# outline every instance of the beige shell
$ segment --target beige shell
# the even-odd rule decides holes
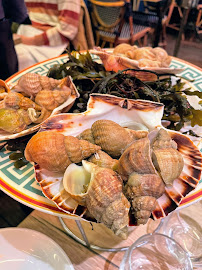
[[[88,210],[93,217],[99,222],[101,222],[114,231],[115,234],[125,239],[127,238],[127,227],[129,220],[129,214],[130,204],[127,200],[122,191],[122,181],[120,177],[112,170],[108,168],[102,168],[92,163],[83,160],[82,162],[83,166],[78,166],[72,163],[66,170],[63,179],[63,184],[65,189],[69,195],[81,205],[86,205]]]
[[[165,186],[162,180],[159,176],[158,174],[142,174],[132,173],[129,177],[127,183],[124,188],[124,193],[127,198],[131,201],[132,207],[132,213],[135,219],[135,223],[138,225],[142,224],[146,224],[153,210],[155,209],[156,205],[156,200],[160,197],[161,197],[165,190]]]
[[[25,150],[25,156],[28,161],[34,162],[39,164],[43,168],[55,172],[64,172],[67,167],[72,163],[80,163],[83,159],[87,158],[94,153],[100,149],[100,147],[92,144],[84,140],[80,140],[72,136],[65,136],[56,132],[50,131],[45,132],[41,132],[34,135],[28,143]]]
[[[129,129],[126,128],[126,129],[122,127],[113,121],[109,120],[98,120],[93,123],[93,124],[90,130],[89,129],[80,134],[79,137],[94,143],[102,148],[102,150],[109,154],[110,156],[115,157],[119,157],[127,146],[129,145],[135,140],[145,136],[148,132],[146,131],[133,131]]]
[[[124,151],[119,160],[117,172],[121,175],[122,179],[125,181],[128,179],[129,175],[135,172],[142,174],[155,174],[156,172],[154,166],[152,162],[150,151],[150,141],[147,137],[136,141]]]
[[[29,108],[33,108],[38,111],[41,111],[42,108],[30,99],[26,97],[25,98],[22,94],[14,92],[9,92],[7,96],[4,99],[4,104],[5,108],[22,109],[27,110]]]
[[[108,154],[101,150],[98,150],[94,155],[90,157],[88,161],[97,165],[101,167],[109,168],[113,170],[117,170],[116,169],[118,165],[118,160],[111,158],[112,157],[108,155]]]
[[[182,171],[184,164],[183,158],[181,154],[175,149],[171,148],[165,148],[163,149],[157,149],[153,151],[152,156],[152,160],[155,167],[160,174],[162,178],[166,185],[171,185],[175,179],[177,179],[180,175]]]
[[[17,92],[22,92],[26,94],[31,97],[36,95],[39,91],[46,89],[46,90],[50,90],[56,88],[61,82],[61,80],[56,80],[52,78],[46,77],[48,76],[43,76],[36,73],[27,73],[23,75],[22,76],[18,81],[16,85],[12,88]]]
[[[120,177],[112,170],[108,168],[102,168],[86,161],[83,161],[83,165],[85,168],[91,175],[90,183],[87,192],[86,201],[87,209],[98,222],[102,222],[109,228],[117,235],[125,239],[127,238],[127,226],[129,222],[129,214],[130,204],[124,195],[122,191],[122,181]]]
[[[71,94],[71,90],[72,89],[68,88],[64,90],[63,89],[59,90],[52,90],[54,91],[48,90],[43,90],[37,93],[35,98],[35,102],[42,107],[43,107],[47,110],[52,111],[57,107],[64,103],[70,96]]]
[[[6,82],[0,79],[0,100],[3,100],[7,94],[11,91],[7,84],[5,83]]]

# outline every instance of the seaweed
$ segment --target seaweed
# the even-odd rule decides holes
[[[173,85],[171,77],[176,75],[168,74],[159,75],[153,72],[144,69],[144,72],[149,72],[157,75],[157,80],[150,82],[144,82],[128,72],[132,71],[141,72],[140,70],[130,69],[123,70],[116,73],[112,71],[110,72],[106,71],[103,65],[93,60],[89,52],[85,54],[75,51],[71,52],[73,53],[68,52],[68,61],[63,64],[55,66],[48,71],[48,76],[58,79],[62,78],[68,75],[72,76],[74,84],[75,84],[80,94],[80,98],[75,103],[70,112],[78,113],[86,110],[89,97],[91,93],[109,94],[131,99],[144,99],[163,103],[165,106],[163,120],[166,120],[170,122],[168,128],[176,130],[180,130],[184,125],[184,123],[190,121],[192,126],[197,124],[201,126],[202,124],[202,110],[196,110],[192,107],[187,99],[187,96],[195,95],[202,99],[202,92],[186,88],[186,83],[180,78],[175,82],[177,83]],[[167,75],[164,79],[160,77]]]

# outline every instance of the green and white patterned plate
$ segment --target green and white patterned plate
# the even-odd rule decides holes
[[[34,176],[34,172],[33,165],[29,164],[20,169],[15,169],[13,162],[9,158],[10,152],[3,148],[0,152],[0,189],[16,200],[32,208],[42,211],[46,213],[64,217],[68,216],[65,213],[58,209],[56,205],[50,200],[44,197],[41,190],[39,185],[36,181]],[[48,71],[53,65],[58,64],[65,63],[67,60],[67,55],[64,55],[51,59],[45,61],[37,64],[15,74],[7,80],[7,84],[12,84],[16,82],[24,73],[30,72],[37,73],[41,75],[46,75]],[[202,70],[196,66],[176,58],[173,58],[171,65],[171,67],[178,68],[184,68],[184,71],[180,75],[184,77],[185,79],[194,80],[193,85],[196,89],[201,90],[202,88]],[[202,183],[200,183],[195,190],[185,197],[181,203],[181,206],[184,206],[202,198]],[[98,60],[98,57],[93,55],[93,60]]]

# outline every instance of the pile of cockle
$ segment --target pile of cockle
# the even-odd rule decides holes
[[[171,74],[165,79],[160,79],[164,75],[158,75],[157,73],[146,70],[143,72],[156,74],[156,80],[151,82],[143,82],[131,73],[136,72],[142,72],[142,70],[127,69],[127,71],[120,71],[116,73],[112,71],[106,71],[103,65],[95,62],[89,53],[85,54],[80,54],[73,52],[72,54],[68,53],[69,60],[63,64],[55,66],[49,70],[48,76],[56,79],[60,79],[68,75],[72,76],[74,82],[80,94],[80,97],[74,104],[71,111],[75,113],[82,112],[86,110],[88,100],[91,93],[95,93],[108,94],[133,99],[141,99],[154,101],[163,103],[165,106],[163,119],[170,121],[169,129],[180,130],[183,126],[185,122],[191,121],[191,126],[197,125],[202,126],[202,110],[197,110],[193,108],[187,100],[186,95],[195,95],[202,99],[202,93],[199,91],[191,91],[191,89],[186,87],[186,83],[179,78],[174,86],[171,79]]]

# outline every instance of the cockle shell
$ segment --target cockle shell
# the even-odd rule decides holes
[[[38,133],[33,136],[28,143],[25,149],[25,156],[28,161],[34,162],[39,164],[43,168],[55,172],[64,172],[67,167],[72,163],[80,163],[83,159],[87,158],[94,153],[100,149],[100,147],[92,144],[84,140],[80,140],[72,136],[65,136],[56,132],[50,131],[45,131],[47,132]]]
[[[163,104],[140,100],[130,100],[108,95],[94,94],[90,96],[87,111],[79,114],[61,114],[52,116],[42,124],[40,131],[57,131],[58,134],[63,134],[67,136],[77,136],[86,129],[90,129],[93,123],[98,120],[105,119],[114,121],[120,125],[126,127],[125,123],[137,123],[141,126],[145,127],[149,132],[148,139],[152,142],[162,127],[161,120],[163,113]],[[201,178],[202,160],[201,153],[189,137],[178,132],[166,130],[177,145],[177,149],[183,157],[184,165],[181,175],[173,181],[173,184],[165,187],[165,191],[161,197],[156,200],[156,206],[151,215],[154,219],[158,219],[164,217],[178,207],[181,201],[190,191],[194,190]],[[61,210],[75,218],[81,217],[86,220],[92,221],[92,216],[90,217],[87,210],[84,206],[79,206],[77,202],[69,196],[62,185],[63,173],[59,174],[44,169],[40,166],[36,164],[35,169],[36,178],[40,185],[45,196],[52,200]],[[136,221],[130,216],[129,224],[134,225]]]
[[[36,73],[27,73],[23,75],[22,76],[18,81],[16,85],[12,88],[17,92],[22,92],[28,95],[29,96],[34,96],[40,91],[45,89],[47,90],[51,90],[57,87],[61,82],[61,80],[57,80],[49,77],[40,75]]]
[[[108,154],[101,150],[98,150],[95,154],[88,159],[88,161],[97,165],[101,167],[109,168],[113,170],[117,170],[116,169],[118,165],[118,160],[111,158],[112,157],[108,155]]]

